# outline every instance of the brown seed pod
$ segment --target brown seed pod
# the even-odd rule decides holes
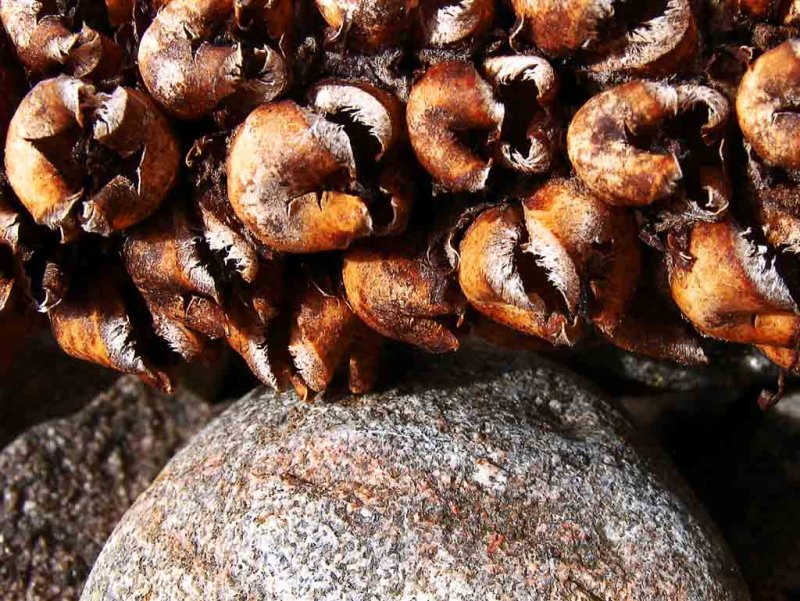
[[[35,0],[1,0],[0,5],[0,18],[21,62],[28,70],[37,75],[43,75],[63,70],[77,77],[102,79],[116,74],[124,59],[123,51],[111,39],[84,24],[79,31],[71,32],[65,15],[57,14],[60,3]]]
[[[92,87],[77,79],[61,76],[39,83],[22,101],[10,124],[5,150],[5,165],[9,182],[19,199],[37,223],[60,231],[64,240],[72,239],[79,229],[105,235],[130,227],[152,214],[168,193],[176,177],[179,159],[177,142],[166,120],[143,92],[120,87],[110,94],[96,93]]]
[[[176,209],[163,212],[142,226],[129,232],[123,245],[122,254],[126,269],[145,300],[152,315],[156,333],[168,343],[171,349],[188,360],[192,360],[206,348],[198,333],[212,339],[224,337],[227,332],[225,313],[219,304],[220,296],[215,280],[202,255],[201,236],[193,231],[184,212]]]
[[[413,24],[414,12],[418,5],[418,0],[316,0],[317,7],[331,30],[328,37],[332,40],[345,39],[348,45],[363,51],[372,51],[398,44],[409,32]]]
[[[137,0],[104,0],[106,7],[108,18],[110,23],[114,28],[132,22],[134,17],[134,11]]]
[[[581,316],[585,313],[604,332],[611,335],[622,321],[634,294],[641,263],[641,251],[631,216],[596,199],[577,182],[570,180],[552,180],[523,202],[523,207],[509,206],[490,209],[477,218],[465,235],[460,248],[459,282],[470,303],[479,311],[499,323],[557,345],[572,345],[580,337],[583,327]],[[586,291],[589,297],[588,306],[584,306]]]
[[[701,337],[682,316],[672,299],[667,275],[666,264],[660,253],[651,250],[645,256],[644,267],[636,282],[636,290],[622,321],[612,328],[603,327],[602,323],[597,324],[599,332],[615,346],[624,350],[657,359],[670,361],[689,366],[703,365],[709,363],[703,347]]]
[[[309,279],[296,299],[289,339],[289,350],[297,373],[294,379],[295,385],[304,397],[309,396],[309,392],[322,392],[328,387],[337,372],[344,364],[350,373],[350,389],[355,393],[371,388],[377,375],[377,357],[365,362],[365,355],[357,350],[366,344],[373,352],[379,351],[381,337],[366,327],[350,308],[342,295],[324,291]]]
[[[230,145],[228,160],[228,196],[235,213],[260,242],[275,250],[296,253],[307,253],[347,248],[356,238],[404,231],[412,198],[405,182],[384,157],[397,143],[403,132],[398,100],[370,86],[329,82],[316,87],[311,93],[312,111],[289,101],[267,104],[256,109],[236,132]]]
[[[495,160],[506,167],[525,174],[542,173],[550,169],[562,133],[553,116],[558,86],[555,72],[546,60],[532,56],[501,56],[487,60],[484,67],[492,86],[482,77],[471,63],[454,61],[433,65],[413,88],[409,97],[407,116],[409,136],[418,159],[439,185],[451,192],[474,192],[483,190]]]
[[[795,374],[800,374],[800,351],[793,348],[788,348],[765,346],[758,346],[757,348],[771,361],[784,370],[790,371]]]
[[[707,117],[699,132],[688,132],[702,139],[708,147],[720,143],[729,115],[729,105],[724,96],[708,87],[691,84],[675,86],[658,82],[634,81],[611,89],[592,98],[578,111],[569,127],[567,139],[569,157],[578,176],[595,195],[609,203],[622,206],[644,206],[667,198],[673,194],[683,182],[684,172],[676,150],[661,151],[642,148],[642,139],[658,138],[666,124],[698,109],[707,110]],[[664,145],[675,147],[677,140],[667,140]]]
[[[284,92],[288,85],[288,69],[283,58],[266,44],[254,48],[238,43],[213,44],[215,34],[234,16],[234,0],[171,0],[159,12],[143,36],[139,47],[138,60],[143,81],[154,98],[172,115],[184,119],[196,119],[209,114],[225,100],[236,96],[238,103],[250,107],[275,99]],[[284,2],[277,2],[273,5],[279,10],[284,10]],[[236,2],[240,8],[246,3]]]
[[[559,280],[555,273],[575,274],[579,281],[572,281],[568,276],[559,287],[565,291],[570,305],[577,306],[579,299],[577,286],[583,286],[588,292],[588,317],[602,332],[611,335],[623,320],[631,303],[642,268],[642,255],[635,222],[628,212],[611,207],[597,199],[576,180],[555,179],[548,182],[536,193],[522,202],[529,239],[527,251],[542,258],[543,265],[550,264],[554,282]],[[554,260],[562,263],[563,268],[555,267]]]
[[[493,162],[492,156],[482,155],[471,147],[468,138],[477,139],[477,145],[485,149],[490,142],[499,138],[505,110],[495,98],[491,87],[479,74],[470,62],[445,62],[432,66],[413,88],[408,99],[407,118],[409,137],[417,157],[436,182],[453,192],[475,192],[484,188]]]
[[[212,190],[201,195],[197,202],[199,213],[203,223],[203,234],[207,245],[210,250],[220,256],[226,268],[239,274],[244,282],[251,283],[255,281],[259,272],[259,257],[256,249],[247,238],[245,227],[233,212],[232,208],[224,193],[219,195]]]
[[[281,343],[282,336],[279,335],[274,323],[265,323],[253,309],[242,303],[233,303],[226,307],[228,329],[227,342],[232,349],[243,358],[254,375],[263,383],[277,390],[284,390],[290,381],[289,360],[286,351],[285,344]]]
[[[557,75],[551,64],[541,57],[517,55],[492,57],[484,62],[484,70],[495,91],[495,96],[503,103],[504,113],[500,136],[497,161],[505,167],[524,174],[539,174],[548,172],[552,167],[560,148],[563,131],[555,117],[558,88]]]
[[[658,3],[641,1],[629,2],[622,0],[511,0],[518,19],[516,32],[526,32],[531,40],[549,56],[579,55],[580,62],[591,72],[657,76],[670,75],[687,67],[698,51],[698,34],[692,0],[668,0]]]
[[[56,340],[63,350],[71,356],[122,372],[136,375],[149,384],[166,391],[171,391],[172,385],[169,375],[152,364],[143,354],[141,343],[122,298],[118,280],[104,273],[95,277],[78,293],[74,288],[69,296],[49,311],[52,330]]]
[[[418,42],[421,46],[430,47],[445,47],[471,41],[482,35],[492,27],[495,16],[495,0],[462,0],[456,3],[452,3],[445,0],[422,0],[419,5],[417,18]]]
[[[238,29],[244,32],[264,35],[270,40],[275,40],[285,53],[290,47],[294,38],[294,32],[295,9],[293,0],[234,0],[233,4],[234,14],[234,21]]]
[[[800,20],[800,0],[723,0],[727,10],[734,16],[746,16],[761,21],[769,21],[785,25],[797,25]]]
[[[800,85],[800,40],[789,40],[758,58],[750,67],[742,79],[736,101],[739,124],[745,138],[759,156],[772,165],[794,170],[800,169],[800,118],[795,111],[797,104],[797,90]]]
[[[464,302],[454,285],[453,273],[449,266],[445,268],[434,264],[429,260],[426,243],[416,236],[401,239],[397,238],[355,246],[346,253],[343,270],[343,279],[348,301],[355,314],[369,326],[384,336],[418,346],[432,353],[443,353],[456,350],[460,345],[454,330],[464,311]]]
[[[718,223],[697,223],[692,230],[688,251],[692,258],[691,263],[677,261],[670,277],[673,298],[683,313],[702,334],[732,342],[793,348],[800,334],[800,319],[797,306],[773,259],[768,256],[766,247],[753,241],[749,234],[729,218]]]
[[[567,298],[562,290],[546,281],[546,270],[537,265],[534,255],[526,252],[527,236],[523,211],[519,206],[508,205],[488,209],[479,216],[466,232],[460,246],[459,282],[464,294],[474,308],[494,321],[531,336],[536,336],[557,345],[572,345],[581,336],[582,326],[578,316],[570,311],[577,308],[577,300]],[[560,285],[564,287],[572,285],[578,295],[577,273],[566,274]]]
[[[238,219],[228,201],[226,187],[226,165],[227,143],[223,138],[212,136],[205,136],[194,143],[187,156],[186,161],[194,181],[194,203],[202,224],[203,235],[207,246],[211,252],[218,256],[225,268],[239,275],[244,282],[251,284],[256,281],[259,271],[259,253],[244,224]]]

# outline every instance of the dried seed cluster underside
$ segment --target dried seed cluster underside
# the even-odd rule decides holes
[[[4,167],[0,185],[0,337],[0,363],[13,360],[13,348],[39,313],[46,315],[64,351],[169,389],[178,361],[212,360],[226,344],[242,357],[259,379],[277,388],[292,384],[306,397],[324,390],[342,373],[354,392],[366,391],[378,380],[380,348],[392,340],[440,353],[455,351],[465,336],[478,336],[500,345],[535,348],[615,345],[629,351],[692,365],[707,362],[707,338],[755,346],[786,371],[797,370],[800,328],[800,3],[733,0],[465,0],[455,3],[407,0],[0,0],[0,126]]]

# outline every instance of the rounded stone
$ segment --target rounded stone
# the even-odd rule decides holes
[[[93,563],[116,524],[140,493],[144,491],[175,452],[212,417],[212,409],[205,401],[181,388],[173,397],[159,393],[132,376],[123,376],[79,411],[65,418],[51,420],[30,428],[0,452],[0,598],[4,601],[73,601],[78,599]],[[59,382],[49,381],[56,389]]]
[[[404,382],[386,392],[303,405],[294,395],[257,390],[229,409],[177,455],[123,518],[99,557],[82,596],[85,601],[234,600],[523,600],[747,600],[749,596],[724,546],[681,480],[658,452],[637,442],[627,421],[608,401],[574,376],[539,359],[478,349],[443,358],[424,357],[406,364]]]

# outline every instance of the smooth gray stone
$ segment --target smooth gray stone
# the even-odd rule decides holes
[[[270,600],[555,600],[721,601],[750,599],[722,541],[675,472],[655,450],[634,441],[630,426],[612,405],[578,378],[540,359],[473,349],[444,358],[425,357],[407,366],[405,381],[393,390],[329,403],[303,404],[294,395],[258,390],[234,405],[179,453],[124,517],[100,555],[84,591],[83,601]]]
[[[25,432],[0,453],[0,598],[4,601],[67,601],[78,599],[93,563],[117,522],[139,494],[149,485],[167,461],[187,439],[209,421],[212,409],[196,396],[181,391],[173,398],[156,392],[132,377],[123,377],[73,416],[42,423]]]

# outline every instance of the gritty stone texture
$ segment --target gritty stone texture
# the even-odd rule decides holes
[[[193,395],[180,393],[173,398],[155,392],[134,378],[123,377],[79,412],[70,417],[40,424],[20,436],[0,454],[0,597],[4,601],[66,601],[78,599],[93,562],[119,519],[135,499],[150,483],[166,462],[186,440],[209,420],[211,412],[208,406]]]
[[[545,362],[485,351],[471,351],[408,365],[408,377],[394,390],[330,403],[302,404],[293,394],[277,395],[260,389],[236,404],[181,451],[124,517],[101,554],[84,591],[83,601],[236,600],[548,600],[724,601],[750,598],[716,534],[671,468],[654,451],[631,442],[631,428],[615,409],[578,379]]]

